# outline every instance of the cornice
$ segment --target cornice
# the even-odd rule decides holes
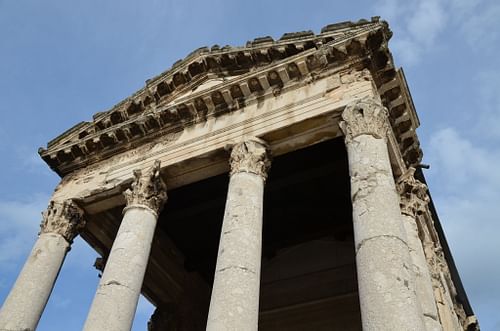
[[[108,111],[94,115],[93,122],[81,123],[64,134],[50,142],[47,149],[40,149],[39,154],[60,176],[146,142],[166,131],[170,132],[181,131],[186,127],[242,108],[258,100],[276,96],[285,91],[308,83],[320,76],[337,68],[353,67],[357,69],[368,68],[376,79],[386,79],[382,72],[393,70],[390,53],[387,48],[387,42],[391,35],[386,23],[375,18],[371,22],[363,21],[356,23],[345,22],[325,27],[319,35],[308,32],[286,34],[276,42],[269,37],[257,38],[243,47],[236,48],[228,47],[197,50],[162,74],[147,81],[146,86]],[[197,86],[214,78],[222,81],[218,85],[198,91]],[[377,85],[384,85],[376,81]]]
[[[384,71],[376,81],[383,105],[389,110],[389,119],[402,156],[407,167],[414,167],[419,164],[422,159],[423,155],[417,135],[415,130],[419,127],[420,123],[413,102],[402,67],[398,70],[393,67]]]

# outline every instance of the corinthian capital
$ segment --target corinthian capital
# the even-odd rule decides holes
[[[417,180],[414,176],[415,168],[408,168],[410,169],[399,178],[397,187],[400,194],[400,200],[401,212],[406,215],[414,217],[424,212],[426,207],[430,200],[427,191],[427,186],[421,182]]]
[[[143,174],[141,170],[134,170],[134,181],[131,186],[131,189],[127,189],[124,193],[127,203],[126,208],[134,207],[146,207],[158,215],[167,199],[166,185],[163,181],[160,174],[160,161],[156,160],[153,166],[148,171]]]
[[[43,218],[40,225],[41,229],[40,233],[54,233],[59,234],[65,238],[70,243],[72,243],[73,239],[77,236],[79,232],[85,225],[85,221],[83,217],[83,211],[71,200],[64,200],[62,203],[51,201],[47,209],[43,214]]]
[[[256,138],[254,138],[235,144],[232,148],[230,159],[231,175],[241,172],[246,172],[256,174],[260,176],[265,180],[267,177],[267,173],[271,164],[270,155],[267,143],[260,139]]]
[[[344,134],[347,141],[351,141],[354,138],[360,135],[371,135],[376,138],[380,138],[385,139],[389,128],[388,117],[388,111],[379,102],[372,98],[362,98],[364,99],[359,99],[347,105],[342,114],[343,121],[339,122],[340,127]]]

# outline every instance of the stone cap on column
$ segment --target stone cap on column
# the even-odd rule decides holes
[[[147,209],[154,213],[157,217],[167,199],[167,189],[166,185],[162,179],[160,173],[160,161],[156,160],[151,168],[143,174],[141,170],[134,170],[134,181],[131,186],[131,189],[127,189],[124,194],[126,201],[126,206],[124,212],[129,208],[134,207],[138,207]]]
[[[71,244],[74,238],[78,235],[80,231],[85,225],[85,221],[83,215],[83,210],[77,206],[77,205],[73,200],[69,199],[61,202],[50,201],[46,211],[42,213],[43,217],[40,227],[41,229],[39,234],[46,233],[54,233],[62,236]]]
[[[347,142],[360,135],[371,135],[378,139],[386,139],[388,130],[390,126],[388,120],[388,110],[378,101],[371,97],[358,99],[347,105],[342,114],[342,120],[339,125],[345,136]]]
[[[430,200],[427,191],[428,189],[426,185],[415,178],[414,175],[416,169],[412,167],[398,179],[397,188],[400,195],[400,205],[402,214],[414,217],[424,212]]]
[[[246,172],[255,174],[260,176],[266,181],[268,171],[271,165],[271,156],[268,144],[260,138],[253,137],[232,145],[230,159],[230,166],[231,168],[230,175],[241,172]]]

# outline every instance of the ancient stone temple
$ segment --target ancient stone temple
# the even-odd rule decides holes
[[[147,330],[208,330],[212,331],[293,330],[479,330],[449,250],[423,175],[422,154],[416,132],[419,122],[402,69],[396,68],[387,44],[392,34],[386,22],[375,19],[326,25],[318,35],[311,32],[285,33],[278,41],[270,37],[255,38],[243,47],[217,46],[198,49],[160,75],[147,81],[143,88],[109,110],[95,114],[92,121],[79,123],[40,149],[41,158],[62,178],[44,215],[38,240],[0,312],[0,330],[35,330],[70,245],[78,234],[100,255],[95,264],[103,273],[85,324],[84,331],[130,331],[140,293],[156,306]]]

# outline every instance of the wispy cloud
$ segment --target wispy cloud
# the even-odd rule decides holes
[[[446,25],[448,17],[445,13],[445,7],[444,0],[432,0],[410,1],[406,2],[404,7],[399,0],[380,0],[375,6],[382,16],[390,22],[393,29],[397,31],[396,35],[397,37],[393,40],[392,47],[406,65],[410,65],[418,63],[425,52],[435,45],[435,41]]]
[[[500,305],[500,288],[496,286],[497,278],[500,273],[500,266],[497,255],[500,250],[500,241],[496,240],[500,229],[499,217],[500,213],[500,190],[500,175],[495,169],[500,162],[500,149],[482,146],[467,137],[462,133],[452,128],[446,128],[437,132],[432,136],[427,160],[433,164],[432,179],[437,185],[430,190],[435,192],[434,197],[451,247],[470,298],[478,312],[484,313],[497,309]]]
[[[396,32],[395,37],[392,43],[392,48],[405,65],[414,65],[420,62],[424,56],[435,48],[439,48],[440,44],[436,41],[449,29],[455,29],[459,31],[465,41],[471,46],[485,50],[500,39],[500,31],[496,28],[500,11],[500,4],[493,1],[479,0],[418,0],[408,1],[403,4],[397,0],[378,0],[374,6],[381,15],[390,22],[391,26]]]
[[[433,160],[433,168],[448,185],[446,186],[451,193],[464,186],[469,189],[474,188],[479,188],[477,183],[487,183],[487,187],[482,187],[483,190],[488,187],[495,188],[500,187],[500,173],[494,170],[493,166],[500,164],[500,149],[477,146],[473,141],[467,139],[454,128],[446,128],[437,132],[432,136],[430,145],[431,151],[429,158]]]

